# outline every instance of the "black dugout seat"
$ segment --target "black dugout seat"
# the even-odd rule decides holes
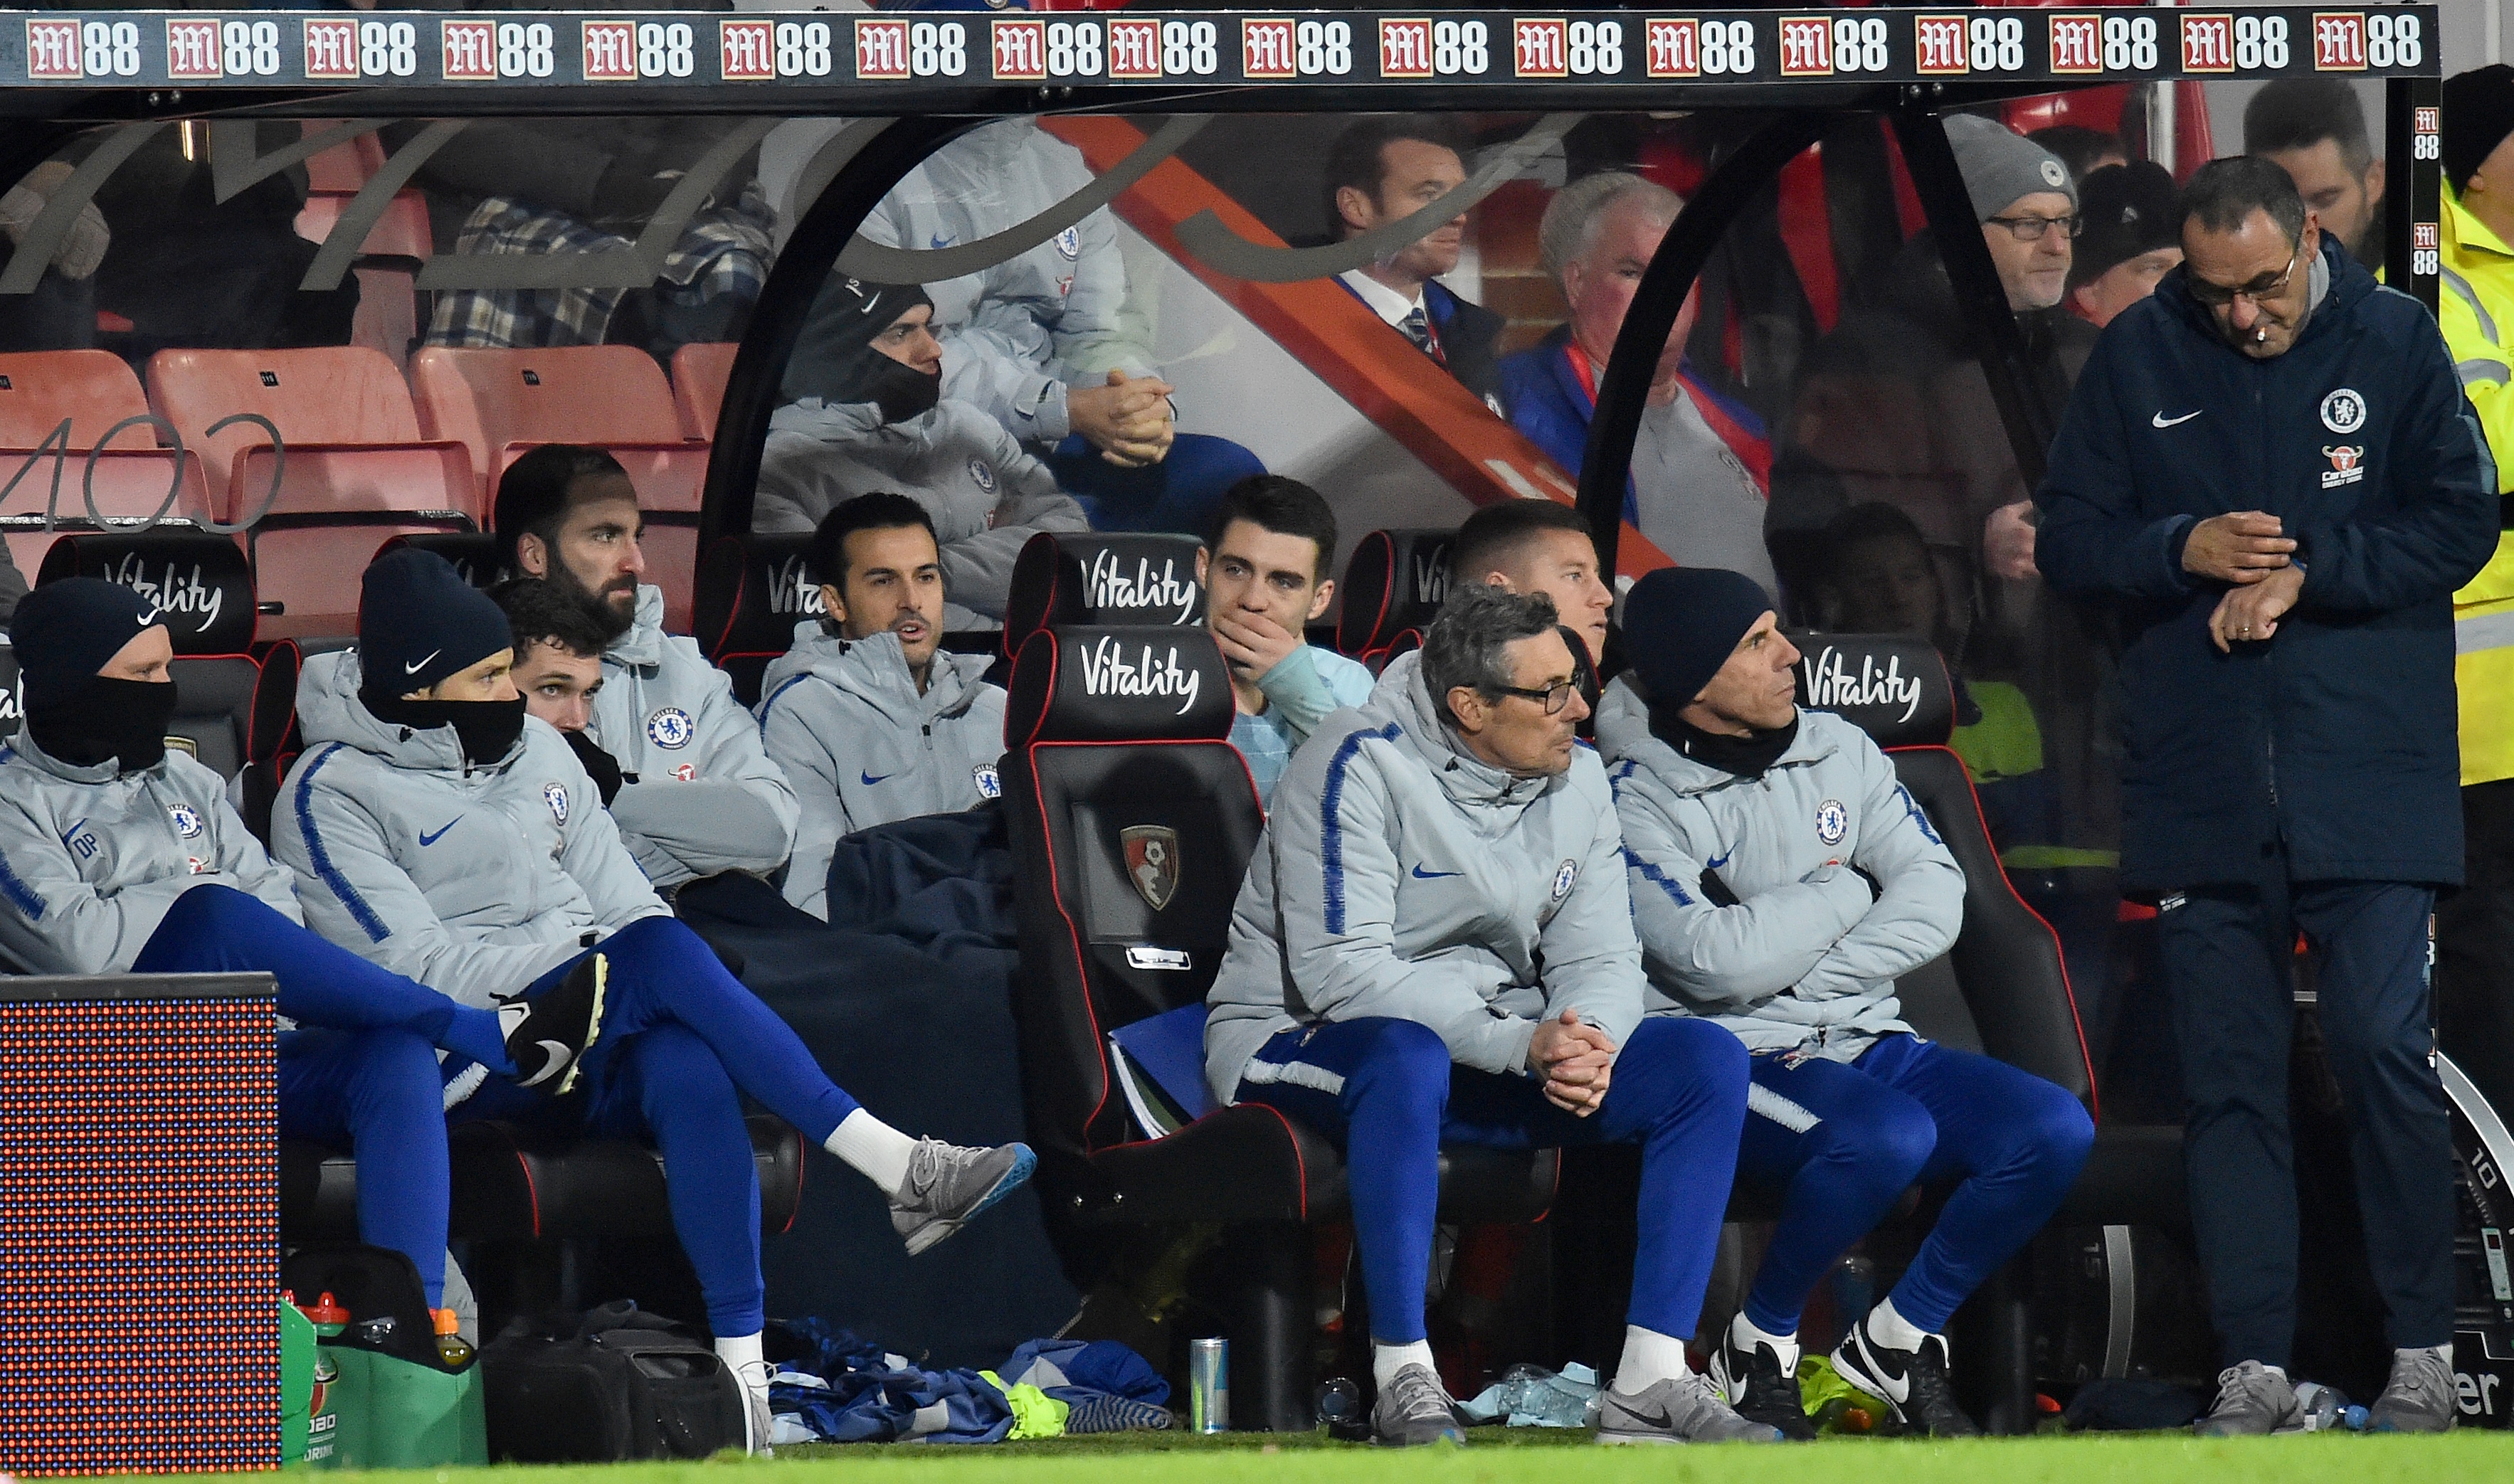
[[[791,648],[796,623],[825,614],[819,586],[808,571],[809,535],[744,535],[721,537],[701,554],[693,589],[694,636],[708,660],[730,676],[736,697],[745,706],[757,704],[764,667]]]
[[[1421,630],[1434,619],[1446,595],[1454,532],[1438,530],[1380,530],[1364,535],[1350,557],[1339,592],[1341,604],[1336,634],[1336,649],[1378,671],[1398,655],[1420,646]]]
[[[460,1125],[449,1132],[452,1172],[451,1237],[460,1241],[522,1241],[589,1238],[669,1239],[673,1236],[659,1153],[643,1144],[622,1141],[555,1141],[507,1122],[484,1121]],[[280,1144],[281,1223],[290,1241],[356,1239],[356,1164],[349,1156],[311,1143],[285,1140]],[[798,1209],[802,1176],[800,1137],[775,1117],[754,1114],[748,1121],[760,1182],[763,1232],[787,1230]]]
[[[1798,674],[1800,704],[1835,712],[1860,726],[1890,756],[1899,777],[1966,872],[1963,928],[1948,953],[1896,981],[1905,1020],[1925,1036],[2016,1065],[2071,1092],[2097,1117],[2097,1137],[2087,1165],[2053,1221],[2056,1225],[2142,1225],[2188,1230],[2181,1127],[2104,1120],[2057,935],[2013,890],[2003,870],[1963,761],[1948,744],[1954,726],[1954,692],[1943,660],[1926,643],[1889,636],[1792,633],[1804,656]],[[1986,1287],[1981,1298],[1992,1307],[1993,1417],[2007,1425],[2031,1425],[2031,1355],[2026,1352],[2022,1288],[2013,1270]]]
[[[1018,556],[1008,590],[1002,653],[1016,658],[1030,635],[1049,626],[1200,626],[1204,617],[1204,593],[1196,574],[1200,542],[1193,537],[1161,534],[1099,534],[1087,533],[1041,533],[1031,538]]]
[[[294,642],[255,643],[259,614],[254,583],[243,552],[230,538],[186,531],[141,535],[86,534],[62,536],[49,547],[37,575],[38,584],[74,577],[98,578],[133,587],[160,607],[174,648],[178,704],[169,735],[206,766],[238,784],[244,818],[257,834],[265,837],[268,813],[286,760],[301,656]]]
[[[1016,866],[1021,970],[1015,989],[1030,1140],[1038,1152],[1041,1200],[1069,1259],[1108,1250],[1110,1229],[1143,1223],[1214,1223],[1233,1228],[1232,1382],[1237,1424],[1275,1430],[1309,1429],[1314,1275],[1309,1224],[1342,1219],[1349,1208],[1342,1157],[1326,1141],[1260,1103],[1222,1108],[1162,1136],[1140,1125],[1111,1063],[1110,1032],[1203,998],[1222,960],[1230,918],[1263,818],[1243,761],[1226,740],[1234,711],[1225,665],[1207,632],[1161,627],[1036,629],[1017,652],[1007,710],[1004,802]],[[1446,1220],[1527,1223],[1546,1213],[1557,1183],[1555,1152],[1443,1151],[1441,1208]]]

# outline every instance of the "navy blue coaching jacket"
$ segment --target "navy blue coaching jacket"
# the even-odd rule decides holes
[[[2140,893],[2253,880],[2282,867],[2288,878],[2459,883],[2463,869],[2451,595],[2490,559],[2498,525],[2495,473],[2435,322],[2413,298],[2380,286],[2324,233],[2330,290],[2288,353],[2257,362],[2228,346],[2177,269],[2106,329],[2073,391],[2041,490],[2037,563],[2059,592],[2096,602],[2125,620],[2123,885]],[[2307,573],[2297,605],[2270,640],[2217,652],[2206,625],[2226,585],[2182,571],[2181,547],[2196,520],[2253,507],[2279,516]]]

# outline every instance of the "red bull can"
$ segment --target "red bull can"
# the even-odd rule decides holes
[[[1191,1430],[1201,1433],[1217,1433],[1229,1430],[1228,1341],[1224,1338],[1199,1338],[1191,1340],[1189,1389]]]

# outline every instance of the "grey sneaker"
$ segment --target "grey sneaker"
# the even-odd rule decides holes
[[[1596,1437],[1600,1444],[1669,1444],[1737,1442],[1779,1443],[1784,1434],[1773,1425],[1746,1419],[1732,1409],[1711,1379],[1690,1373],[1680,1378],[1658,1382],[1635,1395],[1612,1389],[1603,1394]]]
[[[2219,1373],[2219,1390],[2210,1412],[2194,1424],[2194,1432],[2205,1438],[2301,1432],[2306,1424],[2292,1384],[2283,1370],[2248,1359]]]
[[[2369,1430],[2384,1432],[2439,1432],[2452,1429],[2455,1420],[2456,1378],[2452,1363],[2451,1344],[2433,1347],[2396,1350],[2389,1383],[2371,1410]]]
[[[912,1154],[904,1186],[890,1202],[894,1229],[904,1238],[910,1256],[918,1255],[956,1232],[961,1226],[1027,1182],[1036,1165],[1035,1155],[1026,1144],[1017,1143],[987,1148],[960,1146],[930,1138],[920,1139]]]
[[[746,1404],[746,1451],[755,1457],[775,1457],[770,1442],[773,1425],[769,1387],[771,1368],[765,1361],[732,1367],[744,1392]]]
[[[1461,1443],[1465,1439],[1452,1403],[1436,1372],[1418,1362],[1403,1365],[1381,1390],[1372,1411],[1371,1433],[1374,1445],[1408,1448],[1439,1442]]]

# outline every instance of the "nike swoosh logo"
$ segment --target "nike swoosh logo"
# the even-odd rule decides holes
[[[418,662],[405,664],[405,675],[415,675],[419,670],[434,661],[441,653],[441,649],[431,653]]]
[[[952,246],[954,239],[953,235],[940,233],[931,235],[930,244],[930,250],[937,251],[944,250]]]
[[[1428,871],[1419,863],[1412,868],[1412,875],[1417,879],[1428,880],[1459,876],[1462,872],[1455,871]]]
[[[2169,420],[2160,409],[2152,418],[2152,425],[2159,429],[2169,428],[2201,416],[2205,409],[2201,409]]]
[[[426,848],[442,838],[463,817],[459,815],[456,820],[449,822],[434,832],[422,832],[419,837],[421,848]]]
[[[873,776],[868,772],[860,772],[861,782],[866,786],[871,786],[878,784],[892,775]]]
[[[1728,856],[1724,856],[1707,859],[1705,863],[1707,868],[1715,870],[1725,868],[1734,853],[1733,847]]]

